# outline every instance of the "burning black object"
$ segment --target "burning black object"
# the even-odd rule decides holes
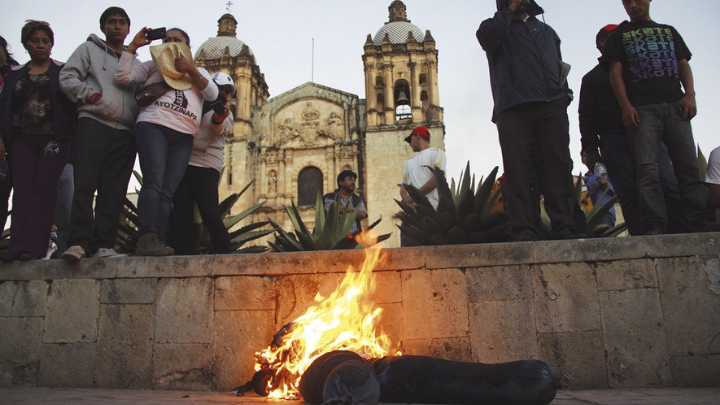
[[[254,374],[252,380],[243,385],[238,387],[233,390],[233,393],[239,396],[242,396],[246,393],[252,391],[261,396],[268,396],[270,383],[277,387],[278,383],[278,380],[284,376],[278,376],[271,364],[263,363],[261,365],[261,369]],[[273,337],[271,344],[272,349],[281,346],[282,346],[284,338],[296,328],[297,324],[293,322],[290,322],[282,327]],[[286,353],[286,355],[290,355],[290,353]]]
[[[304,400],[313,404],[336,405],[347,405],[364,404],[369,405],[377,403],[380,397],[380,388],[375,377],[375,371],[372,364],[354,352],[346,351],[331,351],[317,358],[303,374],[299,386],[299,391]]]
[[[538,360],[518,361],[507,363],[491,364],[455,362],[422,356],[402,356],[398,357],[385,357],[374,362],[376,377],[380,387],[380,401],[388,403],[413,403],[495,405],[544,405],[552,402],[556,394],[556,390],[562,388],[562,380],[548,364]]]
[[[268,384],[275,376],[275,370],[269,369],[262,369],[254,374],[252,380],[248,382],[244,385],[236,388],[232,392],[238,396],[242,396],[246,393],[252,391],[261,396],[268,396]]]

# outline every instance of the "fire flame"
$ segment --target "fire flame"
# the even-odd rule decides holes
[[[335,350],[351,350],[367,358],[377,358],[387,355],[389,340],[385,334],[376,337],[376,328],[380,318],[381,309],[376,307],[370,298],[376,286],[372,271],[379,259],[382,244],[376,245],[377,235],[370,229],[356,236],[357,242],[365,247],[366,258],[359,273],[350,265],[343,280],[334,292],[326,298],[319,295],[315,296],[316,305],[310,307],[305,314],[295,320],[278,334],[284,334],[280,343],[276,342],[261,352],[256,353],[256,361],[255,370],[272,369],[275,373],[268,383],[269,398],[300,399],[298,388],[301,376],[315,359],[325,353]]]

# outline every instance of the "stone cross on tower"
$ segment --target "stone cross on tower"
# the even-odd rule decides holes
[[[231,12],[230,8],[233,4],[235,4],[230,1],[229,0],[227,4],[226,2],[226,10],[229,12],[227,13],[231,13]]]

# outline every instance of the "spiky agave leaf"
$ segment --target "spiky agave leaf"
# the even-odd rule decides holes
[[[219,210],[221,218],[225,218],[229,213],[234,204],[238,201],[240,197],[240,193],[234,193],[227,197],[222,201],[220,202],[219,206]]]
[[[616,237],[625,232],[628,228],[627,224],[624,222],[612,228],[606,230],[600,237]]]
[[[336,228],[335,238],[337,241],[351,233],[350,231],[357,218],[358,210],[354,209],[349,213],[350,202],[349,198],[344,207],[343,213],[340,217],[340,219]],[[340,202],[337,203],[340,205]]]
[[[488,205],[491,207],[495,204],[489,204],[488,201],[491,195],[495,183],[496,177],[499,167],[495,166],[485,181],[482,181],[482,183],[478,188],[477,192],[475,196],[475,213],[482,213]]]
[[[442,228],[438,222],[432,217],[427,216],[423,218],[421,230],[426,234],[431,235],[442,232]]]
[[[580,172],[577,177],[578,179],[575,184],[574,190],[574,194],[578,203],[578,205],[582,205],[583,203],[582,190],[583,184],[583,180],[582,172]],[[588,196],[585,197],[588,198]]]
[[[271,223],[268,221],[263,221],[248,225],[237,230],[229,233],[230,240],[232,240],[243,235],[243,234],[255,231],[264,226]],[[277,229],[273,228],[269,230],[269,234],[273,232]]]
[[[456,215],[457,210],[453,201],[453,198],[443,171],[439,167],[433,168],[439,200],[438,205],[436,210],[438,214],[448,212]]]
[[[448,231],[445,235],[451,244],[468,244],[468,239],[466,234],[459,226],[455,226]]]
[[[491,214],[493,208],[497,202],[501,194],[501,190],[499,187],[492,195],[488,201],[488,202],[484,207],[481,212],[481,216],[485,217]]]
[[[289,234],[285,231],[276,223],[268,218],[268,222],[276,229],[277,233],[276,238],[276,242],[282,246],[286,251],[303,251],[302,245],[295,239],[294,235]]]
[[[248,216],[252,214],[264,205],[267,202],[265,201],[254,205],[242,212],[238,214],[228,218],[223,219],[223,223],[228,230]]]
[[[456,207],[458,221],[466,217],[474,213],[474,195],[472,190],[468,189],[463,191],[456,202]]]
[[[263,253],[269,250],[266,246],[249,246],[249,247],[238,249],[235,252],[239,254],[252,254]]]
[[[291,221],[296,233],[301,233],[310,236],[312,239],[312,235],[302,220],[302,219],[296,206],[292,200],[291,202],[291,207],[285,207],[287,213]]]
[[[330,204],[323,229],[319,232],[318,243],[322,250],[332,249],[337,243],[348,236],[357,215],[357,209],[349,213],[348,209],[350,201],[349,199],[341,216],[340,211],[341,204],[337,196],[334,201]]]
[[[405,234],[405,236],[410,238],[420,245],[429,245],[431,244],[429,239],[424,232],[420,229],[404,223],[396,226]]]
[[[466,167],[463,174],[461,174],[461,179],[462,177],[460,188],[458,193],[456,194],[461,195],[465,192],[471,189],[473,185],[471,180],[475,177],[471,178],[470,171],[470,162],[468,161],[466,165]]]
[[[323,229],[325,225],[326,217],[324,206],[324,199],[321,199],[321,195],[318,195],[316,200],[315,209],[315,229]]]
[[[405,188],[409,196],[410,196],[418,210],[422,207],[426,208],[429,210],[434,212],[435,210],[425,194],[421,192],[415,187],[411,185],[405,185]]]
[[[700,181],[702,182],[706,182],[706,174],[708,163],[708,162],[701,150],[699,145],[698,143],[697,150],[698,161],[700,173]]]
[[[617,194],[604,204],[598,204],[594,205],[592,210],[586,215],[587,225],[588,229],[594,231],[601,221],[604,216],[613,208],[618,199]],[[598,200],[602,201],[607,192],[607,190],[601,195],[603,196]]]

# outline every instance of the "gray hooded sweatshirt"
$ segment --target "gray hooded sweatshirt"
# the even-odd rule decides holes
[[[69,58],[60,74],[60,86],[63,92],[74,102],[78,103],[78,118],[88,117],[116,129],[125,130],[133,130],[139,110],[134,97],[136,86],[132,85],[123,85],[116,81],[114,75],[119,59],[119,55],[95,34],[91,34],[85,43],[81,44]],[[92,104],[88,101],[94,93],[99,93],[103,96],[97,103]],[[136,59],[132,61],[134,65],[141,63]]]

